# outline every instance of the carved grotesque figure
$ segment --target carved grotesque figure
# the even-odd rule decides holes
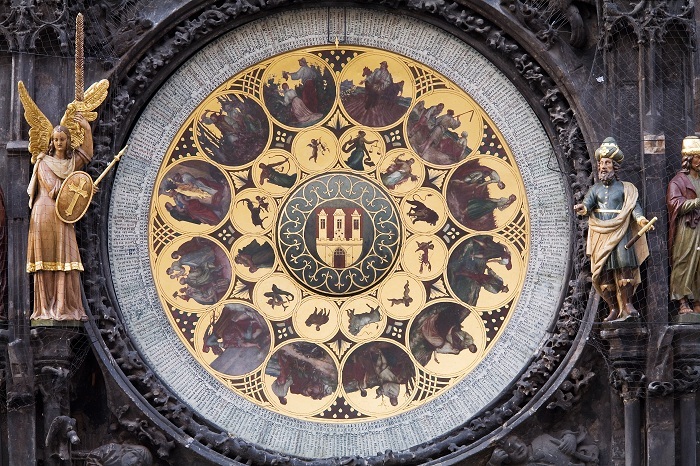
[[[503,440],[492,454],[487,466],[516,465],[521,466],[585,466],[598,464],[599,449],[590,438],[583,427],[576,431],[565,431],[557,436],[546,434],[539,435],[533,439],[529,446],[515,435],[510,436]]]

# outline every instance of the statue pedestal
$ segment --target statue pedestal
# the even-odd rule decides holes
[[[640,436],[641,420],[640,398],[644,397],[646,381],[645,371],[646,363],[646,351],[648,339],[648,331],[638,319],[628,319],[623,321],[603,322],[600,334],[602,339],[609,343],[609,357],[613,368],[610,375],[610,384],[621,397],[624,405],[625,455],[625,465],[629,466],[641,464],[641,455],[643,450]]]
[[[626,320],[607,322],[601,324],[600,337],[609,343],[609,357],[615,370],[621,370],[628,373],[640,371],[642,375],[646,364],[646,353],[648,337],[648,331],[639,319],[626,319]]]
[[[82,327],[84,322],[79,320],[63,320],[61,321],[49,319],[31,319],[30,323],[32,327]]]
[[[700,314],[696,313],[689,313],[685,314],[679,314],[673,317],[672,322],[675,324],[700,324]]]

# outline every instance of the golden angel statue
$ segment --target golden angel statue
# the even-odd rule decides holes
[[[24,116],[30,126],[29,137],[29,148],[34,166],[27,192],[31,210],[26,271],[34,274],[34,305],[31,320],[45,320],[66,321],[87,319],[82,303],[79,272],[83,269],[73,224],[63,222],[56,212],[56,199],[63,182],[70,174],[86,165],[93,157],[93,143],[90,122],[96,119],[97,115],[94,111],[106,98],[109,84],[105,79],[92,85],[85,91],[83,99],[74,101],[68,105],[60,124],[54,127],[31,98],[22,82],[18,83],[20,98],[25,111]]]

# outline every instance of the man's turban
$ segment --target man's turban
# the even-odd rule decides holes
[[[696,136],[689,136],[683,139],[681,152],[683,156],[688,156],[700,154],[700,139]]]
[[[614,138],[608,136],[603,142],[600,146],[595,152],[595,158],[599,161],[603,158],[609,158],[616,162],[620,163],[624,158],[624,153],[621,151]]]

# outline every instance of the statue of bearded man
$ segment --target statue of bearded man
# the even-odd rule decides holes
[[[575,213],[581,216],[587,216],[589,220],[589,229],[587,243],[587,253],[590,257],[593,285],[600,296],[607,304],[610,311],[604,321],[621,320],[630,317],[636,318],[639,314],[631,301],[636,288],[641,281],[639,267],[649,254],[645,236],[635,242],[633,247],[628,250],[625,246],[634,235],[649,222],[644,216],[638,200],[638,190],[632,183],[620,181],[617,172],[623,159],[624,155],[613,138],[607,138],[595,152],[598,168],[599,182],[592,186],[585,196],[583,202],[574,206]]]

